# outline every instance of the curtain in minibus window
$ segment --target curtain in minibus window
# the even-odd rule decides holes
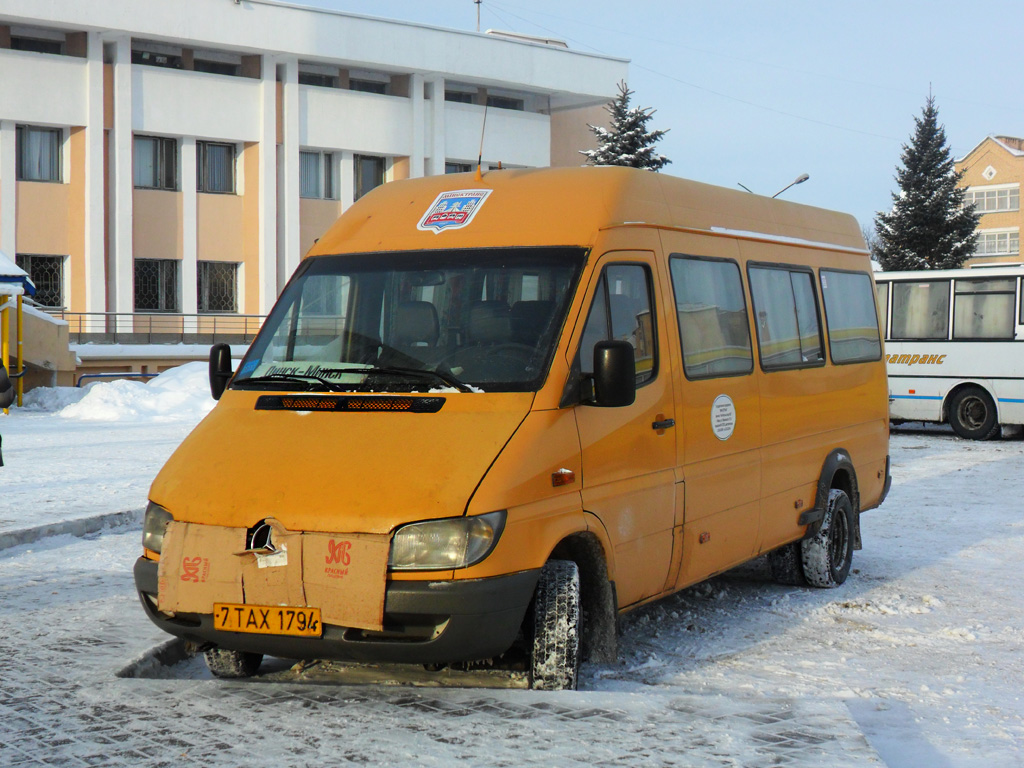
[[[849,273],[821,269],[820,276],[832,361],[836,363],[848,363],[879,360],[881,355],[881,349],[874,293],[870,276],[863,273]]]
[[[1014,324],[1015,278],[985,280],[965,280],[959,279],[955,282],[953,339],[1012,339],[1014,335]]]
[[[671,273],[682,346],[685,374],[690,378],[705,378],[750,373],[754,367],[745,302],[739,267],[733,261],[675,257],[671,259]]]
[[[923,282],[892,282],[892,306],[891,339],[946,339],[948,335],[949,311],[949,294],[950,284],[948,280]]]

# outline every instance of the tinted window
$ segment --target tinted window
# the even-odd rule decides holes
[[[892,306],[891,339],[946,339],[948,335],[949,313],[949,280],[912,283],[908,282],[896,282],[892,284]]]
[[[652,380],[656,371],[655,339],[649,278],[647,268],[641,265],[613,265],[606,267],[599,280],[581,342],[580,355],[581,372],[593,373],[594,348],[599,340],[627,340],[634,346],[637,384]]]
[[[671,273],[686,376],[690,378],[701,378],[748,373],[752,370],[753,361],[745,301],[739,267],[732,261],[674,257],[671,261]]]
[[[1016,280],[1012,278],[987,280],[957,280],[955,284],[953,339],[981,339],[1014,338],[1014,309]]]
[[[778,268],[751,267],[749,271],[751,291],[762,367],[766,370],[813,366],[824,364],[816,298],[814,292],[811,273]]]
[[[822,269],[820,275],[832,361],[836,363],[847,363],[879,360],[881,355],[881,344],[879,336],[875,300],[870,276],[863,273],[838,272]]]

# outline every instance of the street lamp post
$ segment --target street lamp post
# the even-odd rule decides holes
[[[809,178],[809,174],[804,173],[799,176],[792,182],[771,197],[774,199],[790,188],[801,183],[806,182]]]

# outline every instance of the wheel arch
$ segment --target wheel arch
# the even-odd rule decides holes
[[[831,490],[836,489],[844,491],[851,501],[854,513],[853,535],[854,549],[858,550],[862,548],[860,525],[860,501],[856,471],[848,451],[843,448],[836,448],[830,452],[824,461],[818,482],[814,507],[800,519],[808,525],[805,538],[815,535],[820,529]]]
[[[550,559],[570,560],[576,563],[580,573],[581,606],[583,618],[581,632],[581,659],[602,663],[613,663],[617,656],[617,639],[618,635],[617,602],[614,582],[609,580],[607,560],[602,542],[593,532],[585,531],[572,534],[562,539],[551,552]]]
[[[957,395],[965,389],[974,388],[981,389],[990,399],[995,410],[996,420],[996,424],[1001,424],[1000,415],[1000,406],[998,398],[990,387],[981,381],[975,380],[964,380],[959,382],[948,391],[943,399],[940,416],[941,423],[948,423],[950,416],[950,408],[953,401]]]

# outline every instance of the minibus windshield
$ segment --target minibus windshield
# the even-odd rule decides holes
[[[499,392],[534,391],[543,383],[586,256],[585,248],[546,247],[542,248],[497,248],[393,252],[313,257],[304,262],[276,304],[233,379],[231,388],[300,391],[388,392],[424,392],[446,390]]]

